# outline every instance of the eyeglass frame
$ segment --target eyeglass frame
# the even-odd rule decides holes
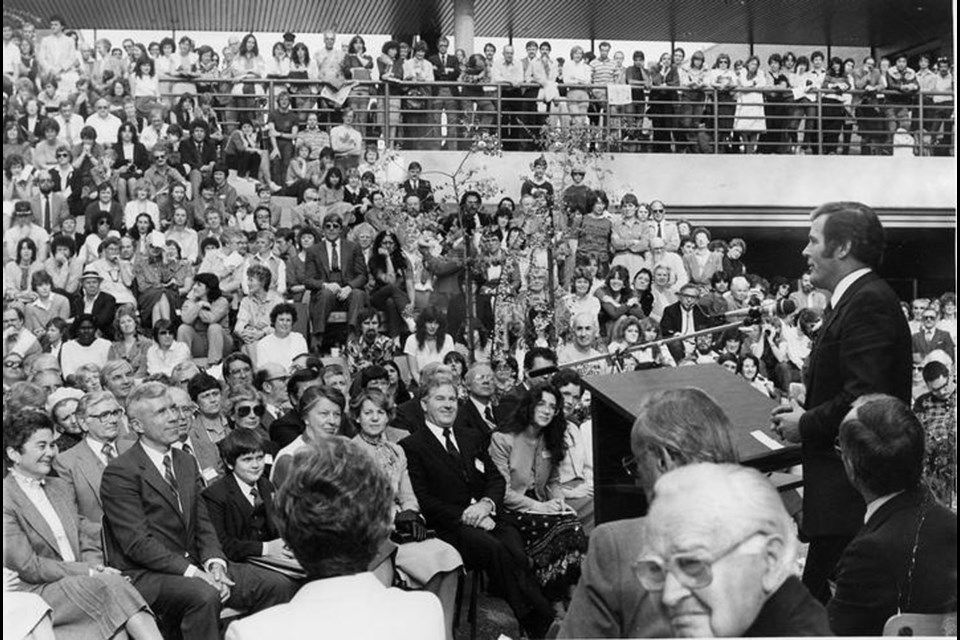
[[[703,559],[687,553],[675,554],[661,563],[655,562],[653,558],[640,557],[632,565],[632,572],[641,585],[649,592],[660,592],[664,590],[668,573],[672,573],[681,585],[689,589],[700,589],[708,587],[713,581],[713,574],[712,567],[718,562],[733,553],[743,545],[758,535],[770,535],[766,532],[761,530],[753,530],[752,532],[708,559]],[[699,578],[683,571],[677,563],[678,559],[690,559],[703,565],[702,574]],[[649,581],[649,576],[642,575],[642,567],[655,563],[663,573],[662,583],[658,584]]]
[[[119,420],[126,414],[122,407],[118,407],[117,409],[109,411],[102,412],[98,414],[86,414],[87,418],[95,419],[103,423],[108,416]]]
[[[265,406],[261,403],[252,406],[248,404],[239,406],[234,408],[234,411],[239,418],[246,418],[252,413],[256,415],[259,419],[264,416],[266,410]]]

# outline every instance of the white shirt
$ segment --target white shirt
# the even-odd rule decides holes
[[[834,309],[836,309],[844,294],[853,283],[871,271],[869,267],[863,267],[848,274],[840,280],[833,292],[830,299],[830,306]]]
[[[485,412],[488,408],[492,413],[492,403],[490,402],[484,403],[470,395],[469,400],[476,407],[478,412],[484,421],[491,430],[495,430],[497,427],[496,423],[489,421]]]
[[[437,425],[427,420],[426,425],[430,431],[438,440],[443,448],[446,449],[446,439],[444,435],[444,429]],[[460,451],[460,447],[456,440],[452,425],[449,432],[450,439],[454,444],[459,452]]]
[[[37,509],[52,531],[60,554],[63,561],[68,562],[76,562],[76,557],[71,546],[62,522],[45,492],[41,481],[26,477],[15,470],[11,471],[17,483],[31,502]]]
[[[262,368],[266,363],[277,363],[289,372],[294,357],[309,351],[304,336],[298,332],[292,332],[285,338],[281,338],[273,334],[268,334],[262,337],[255,345],[256,361],[258,368]]]
[[[253,486],[249,484],[234,473],[233,476],[241,492],[250,504],[251,506],[255,506],[256,502],[252,494]]]
[[[902,490],[894,493],[879,497],[867,504],[864,516],[864,525],[868,522],[874,513],[887,502],[904,492]]]

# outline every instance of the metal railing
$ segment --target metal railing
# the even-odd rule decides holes
[[[405,81],[356,83],[342,104],[332,102],[317,81],[287,79],[239,80],[250,92],[243,93],[200,90],[212,95],[221,124],[232,129],[243,116],[265,123],[281,90],[292,96],[293,109],[304,119],[309,112],[317,113],[322,124],[335,124],[342,106],[351,105],[357,117],[355,124],[367,144],[378,142],[409,149],[465,149],[477,131],[498,134],[507,150],[540,150],[545,128],[586,131],[591,144],[605,151],[670,153],[794,153],[854,155],[952,155],[954,151],[954,107],[952,93],[908,94],[852,90],[837,94],[817,89],[796,100],[791,90],[782,88],[682,89],[675,86],[631,87],[630,100],[623,100],[623,89],[609,92],[606,86],[560,85],[549,103],[538,85],[475,84]],[[163,96],[174,106],[185,94]],[[237,81],[210,82],[214,85],[234,87]]]

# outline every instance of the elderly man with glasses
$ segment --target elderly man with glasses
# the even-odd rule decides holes
[[[702,463],[681,467],[662,476],[654,485],[654,497],[645,524],[643,545],[633,566],[635,576],[668,621],[674,637],[725,637],[830,635],[825,611],[796,576],[798,543],[793,522],[776,490],[759,471],[732,464]]]
[[[343,219],[338,213],[328,213],[322,223],[323,239],[307,250],[305,261],[305,284],[311,292],[310,314],[315,338],[318,343],[322,342],[326,329],[328,316],[335,306],[347,306],[347,326],[356,327],[359,313],[366,303],[364,288],[368,279],[368,270],[363,258],[363,253],[359,246],[343,238]]]
[[[124,411],[111,391],[93,391],[81,397],[76,409],[76,416],[84,437],[77,445],[55,457],[53,464],[58,476],[73,487],[79,513],[85,520],[84,527],[93,540],[100,540],[100,532],[103,513],[100,492],[100,484],[104,469],[110,462],[134,443],[132,439],[122,437],[126,431]]]

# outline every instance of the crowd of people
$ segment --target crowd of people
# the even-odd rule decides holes
[[[487,211],[478,193],[469,190],[459,203],[443,203],[414,160],[403,180],[390,185],[374,148],[350,160],[335,143],[362,109],[342,108],[343,122],[327,132],[311,109],[302,130],[288,94],[285,107],[299,172],[288,186],[273,182],[282,136],[272,151],[242,146],[257,133],[248,120],[228,134],[216,124],[218,105],[206,99],[181,127],[151,101],[134,101],[125,121],[111,113],[111,98],[95,97],[96,112],[83,119],[70,99],[12,122],[12,127],[42,134],[4,155],[4,515],[6,587],[41,596],[47,605],[25,598],[18,621],[54,626],[59,637],[214,637],[222,605],[250,613],[294,600],[272,616],[344,594],[318,583],[371,572],[348,588],[411,615],[410,638],[452,636],[458,578],[464,569],[485,572],[489,592],[505,600],[528,637],[543,637],[555,627],[575,638],[585,586],[607,530],[594,528],[592,430],[584,376],[716,362],[769,398],[799,407],[822,391],[804,386],[819,334],[830,324],[836,287],[819,270],[825,254],[808,246],[809,273],[753,274],[743,238],[715,238],[709,229],[671,218],[664,203],[627,194],[614,204],[574,166],[563,190],[547,180],[547,160],[536,159],[520,193]],[[878,483],[858,461],[881,453],[839,431],[842,454],[851,458],[849,495],[862,504],[898,492],[917,492],[921,475],[939,501],[956,508],[956,295],[901,302],[907,353],[913,352],[912,412],[898,407],[871,419],[920,424],[920,469],[905,473],[903,486]],[[642,476],[688,462],[735,462],[731,453],[701,459],[665,442],[660,466],[637,422],[633,445]],[[826,613],[786,577],[797,551],[784,541],[773,577],[761,581],[767,597],[789,587],[805,606],[811,629],[827,630]],[[38,49],[45,66],[76,44],[56,17]],[[715,495],[689,492],[682,477],[664,488],[663,528],[671,530],[672,498],[720,505]],[[667,632],[668,616],[637,606],[621,629]],[[630,574],[634,590],[664,591],[663,562]],[[760,491],[764,481],[721,470],[702,472],[716,484]],[[258,614],[235,625],[235,637],[259,637]],[[801,438],[787,415],[776,426],[789,442]],[[782,523],[759,529],[771,540],[791,538]],[[404,600],[383,586],[436,594]],[[709,586],[708,576],[686,574],[685,587]],[[122,80],[126,57],[103,64]],[[755,621],[754,610],[744,626],[714,628],[740,635]],[[273,201],[276,193],[295,194],[295,207]],[[402,193],[402,206],[386,202],[387,188]],[[869,628],[832,621],[833,632]],[[609,571],[629,573],[635,554]],[[709,408],[713,400],[697,397],[685,403]],[[74,82],[96,83],[81,68]],[[758,321],[717,330],[747,316]],[[146,103],[149,122],[137,122]]]

